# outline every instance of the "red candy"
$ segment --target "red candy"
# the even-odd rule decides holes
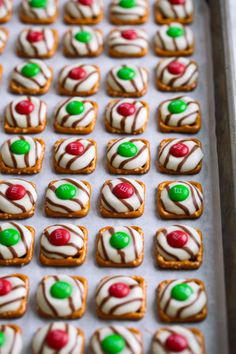
[[[91,6],[93,4],[93,0],[78,0],[78,2],[82,5],[87,6]]]
[[[125,39],[130,40],[135,40],[137,37],[137,32],[134,30],[124,30],[121,32],[121,36]]]
[[[184,5],[186,1],[187,0],[169,0],[169,2],[173,5]]]
[[[188,239],[188,234],[183,231],[179,230],[177,230],[172,232],[168,234],[167,235],[167,241],[170,246],[174,248],[181,248],[187,243]]]
[[[53,330],[49,331],[46,337],[46,344],[51,348],[57,350],[59,350],[65,347],[67,344],[69,340],[69,337],[67,332],[66,331],[57,329],[58,330]]]
[[[54,245],[57,246],[62,246],[68,243],[70,239],[70,234],[68,230],[61,228],[59,228],[55,230],[49,235],[49,242]]]
[[[27,34],[27,39],[28,41],[33,43],[36,42],[42,41],[44,37],[43,33],[40,31],[29,31],[28,36]]]
[[[123,182],[125,183],[120,183],[115,186],[112,191],[115,196],[120,199],[125,199],[129,198],[133,195],[135,191],[134,192],[134,187],[129,183],[127,182]]]
[[[66,149],[65,149],[68,154],[74,155],[76,156],[81,155],[83,154],[85,149],[83,144],[78,141],[73,142],[69,143],[66,147]]]
[[[16,184],[9,186],[6,191],[6,197],[11,200],[18,200],[22,199],[25,195],[26,194],[26,190],[24,186]]]
[[[187,349],[188,347],[188,343],[185,337],[182,336],[178,334],[172,333],[167,339],[165,344],[166,348],[167,349],[172,352],[174,352],[178,353],[183,351]]]
[[[73,69],[69,72],[69,78],[73,79],[74,80],[79,80],[84,79],[87,75],[87,74],[84,68],[81,67],[77,67]]]
[[[134,105],[130,103],[124,103],[120,104],[117,108],[117,112],[121,115],[125,117],[130,116],[134,114],[136,110],[135,105]]]
[[[0,279],[0,296],[3,296],[7,294],[11,291],[12,287],[12,285],[8,280],[4,279]]]
[[[176,75],[180,75],[184,73],[186,68],[187,67],[183,64],[177,61],[173,61],[175,62],[171,62],[167,67],[168,70],[171,74]]]
[[[2,0],[0,0],[0,6],[3,6],[4,5],[4,1]]]
[[[116,283],[112,285],[111,285],[109,289],[109,294],[114,297],[118,298],[122,298],[128,296],[129,292],[130,294],[130,290],[129,286],[124,283]]]
[[[23,115],[29,115],[34,109],[34,105],[31,101],[27,100],[23,100],[18,103],[17,104],[15,107],[17,113]]]
[[[170,149],[170,154],[177,158],[186,156],[187,154],[188,156],[189,150],[188,146],[182,143],[176,143],[178,144],[174,144]]]

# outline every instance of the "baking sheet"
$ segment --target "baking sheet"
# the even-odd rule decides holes
[[[205,249],[203,266],[197,271],[171,271],[157,269],[153,253],[154,236],[157,229],[164,225],[171,225],[174,221],[165,221],[160,219],[156,211],[155,201],[156,188],[159,183],[166,180],[175,180],[174,176],[160,174],[156,167],[157,148],[160,141],[167,137],[182,136],[159,133],[157,129],[156,109],[160,102],[176,95],[169,93],[162,93],[157,91],[154,84],[154,69],[158,60],[151,49],[149,55],[140,59],[118,60],[110,58],[104,53],[100,57],[92,59],[68,59],[63,57],[61,45],[55,57],[47,61],[54,69],[54,84],[49,93],[42,97],[48,105],[48,124],[47,129],[39,135],[46,140],[46,155],[42,171],[36,176],[27,176],[22,178],[34,181],[37,185],[38,195],[37,210],[34,217],[22,222],[26,225],[33,225],[36,229],[36,247],[34,257],[31,263],[23,268],[8,267],[0,269],[1,275],[19,272],[26,274],[30,277],[30,299],[27,313],[23,318],[13,321],[22,327],[24,340],[24,354],[31,353],[30,345],[33,333],[39,327],[49,322],[39,317],[36,312],[35,296],[37,284],[45,274],[74,274],[87,277],[89,283],[88,306],[84,318],[70,322],[82,328],[85,332],[87,345],[95,328],[108,325],[108,322],[102,321],[96,317],[94,299],[95,289],[100,279],[106,275],[122,274],[143,276],[148,283],[147,302],[147,315],[140,322],[124,321],[123,324],[135,326],[141,330],[144,336],[145,354],[149,351],[152,335],[162,325],[157,317],[156,304],[156,288],[160,281],[171,278],[196,277],[205,281],[207,287],[209,311],[208,317],[204,322],[195,325],[203,331],[206,337],[207,354],[227,354],[226,329],[226,318],[224,290],[223,257],[220,212],[220,206],[215,128],[212,68],[210,38],[209,9],[203,0],[195,1],[196,15],[193,28],[196,38],[197,49],[193,58],[197,60],[200,66],[200,82],[197,90],[189,95],[200,101],[203,117],[203,125],[201,131],[195,136],[202,141],[204,150],[204,162],[202,171],[199,175],[186,177],[180,179],[200,181],[203,185],[205,205],[205,212],[199,220],[181,222],[202,229]],[[41,233],[46,226],[58,222],[57,218],[45,218],[43,211],[44,195],[48,183],[53,179],[65,177],[54,173],[51,161],[53,144],[61,135],[53,132],[53,111],[58,103],[65,98],[58,96],[56,90],[57,77],[60,69],[63,65],[76,62],[85,63],[94,63],[100,65],[102,76],[102,86],[98,94],[91,98],[99,103],[99,114],[95,130],[88,137],[96,139],[98,146],[98,163],[96,171],[88,176],[78,175],[77,178],[89,181],[93,188],[90,213],[84,219],[72,219],[72,223],[83,225],[89,229],[89,248],[87,260],[84,265],[76,268],[64,268],[42,267],[38,261],[39,241]],[[99,215],[98,206],[100,188],[105,180],[112,177],[106,170],[105,158],[106,144],[108,140],[118,136],[105,131],[103,120],[104,109],[109,100],[105,90],[105,77],[109,69],[114,65],[130,62],[145,66],[150,71],[150,80],[148,93],[143,97],[150,104],[150,120],[146,131],[140,136],[148,139],[151,144],[151,152],[152,160],[150,172],[146,175],[139,178],[147,184],[147,194],[145,212],[141,218],[126,220],[104,219]],[[99,268],[95,262],[95,237],[101,227],[112,225],[136,225],[142,227],[145,233],[145,256],[143,264],[139,268],[125,269]],[[25,26],[19,22],[17,15],[17,8],[21,0],[14,0],[14,17],[6,26],[10,31],[10,38],[5,52],[0,58],[0,62],[4,67],[3,81],[0,90],[1,103],[0,112],[2,118],[5,105],[15,97],[6,91],[11,71],[14,66],[22,60],[14,54],[16,36]],[[60,0],[60,18],[52,27],[58,29],[62,43],[62,36],[68,26],[64,25],[62,21],[62,7],[66,0]],[[151,16],[149,22],[141,27],[148,31],[151,39],[158,27]],[[113,26],[109,24],[107,18],[96,27],[103,29],[105,37]],[[9,137],[0,130],[0,140],[2,141]],[[110,1],[105,0],[106,10]],[[12,176],[2,176],[7,179]],[[5,323],[10,321],[1,321]]]

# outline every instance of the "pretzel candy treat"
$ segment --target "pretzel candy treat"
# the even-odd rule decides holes
[[[42,167],[43,157],[44,159],[45,144],[43,140],[38,138],[34,138],[29,137],[19,136],[6,140],[2,145],[0,151],[0,170],[2,173],[13,174],[32,174],[39,173]]]
[[[7,354],[20,354],[22,351],[23,346],[22,339],[22,332],[20,327],[14,324],[4,324],[0,325],[0,337],[1,339],[0,346],[2,353]]]
[[[110,20],[113,24],[120,25],[136,25],[145,23],[147,21],[149,13],[149,8],[148,1],[146,0],[112,0],[110,6]]]
[[[85,278],[77,276],[70,276],[61,274],[53,276],[47,276],[43,277],[38,287],[36,295],[37,307],[38,312],[40,316],[48,318],[75,319],[82,317],[86,309],[87,287],[87,281]]]
[[[193,19],[194,11],[193,0],[156,0],[155,9],[155,18],[157,23],[162,24],[168,24],[174,21],[181,23],[186,24],[192,23]]]
[[[100,318],[105,319],[133,320],[137,320],[141,319],[145,315],[146,309],[146,285],[145,281],[142,277],[136,276],[118,276],[110,276],[103,278],[98,286],[96,293],[96,298],[97,314]]]
[[[193,181],[167,181],[159,184],[158,188],[157,199],[157,207],[161,218],[166,219],[194,219],[198,218],[202,215],[203,211],[203,195],[202,188],[201,184]]]
[[[9,32],[7,28],[1,27],[0,28],[0,54],[4,52],[8,39],[9,35]]]
[[[28,218],[33,216],[35,211],[37,196],[35,185],[34,183],[20,179],[15,178],[8,180],[0,180],[0,220],[9,219],[21,219]]]
[[[93,25],[98,23],[103,19],[104,13],[104,9],[103,0],[68,0],[66,4],[65,5],[64,17],[64,21],[69,24],[88,25]]]
[[[25,23],[34,24],[49,24],[53,23],[56,19],[58,15],[58,0],[22,0],[19,15],[21,21]]]
[[[176,57],[172,58],[166,58],[159,61],[156,68],[156,84],[158,89],[162,91],[168,91],[172,92],[181,91],[192,91],[197,87],[198,83],[198,78],[199,74],[198,65],[194,60],[183,57]]]
[[[139,227],[135,226],[118,226],[114,227],[108,226],[101,229],[97,235],[96,258],[97,262],[100,266],[111,267],[134,267],[138,266],[142,263],[144,255],[144,234],[143,230]]]
[[[58,90],[60,95],[75,96],[89,96],[94,94],[98,91],[100,84],[100,71],[97,65],[81,64],[74,64],[72,65],[67,65],[63,67],[59,75]]]
[[[136,354],[143,354],[143,347],[142,338],[141,334],[139,330],[135,328],[130,328],[118,325],[113,326],[105,327],[96,330],[93,335],[90,342],[90,347],[93,354],[98,354],[106,352],[107,353],[118,352],[122,353],[123,352],[129,354],[135,353]]]
[[[30,226],[25,226],[21,224],[14,222],[6,222],[0,225],[0,252],[1,256],[0,263],[1,266],[9,266],[26,265],[32,260],[34,248],[35,238],[35,229]]]
[[[119,178],[111,180],[107,180],[104,184],[101,191],[100,208],[101,215],[104,217],[121,218],[133,218],[138,217],[142,215],[144,211],[145,198],[146,188],[144,183],[135,179],[127,178]]]
[[[2,0],[0,6],[0,23],[5,23],[7,22],[11,19],[13,10],[13,1],[11,0]]]
[[[76,179],[70,178],[66,178],[59,180],[53,181],[49,183],[46,193],[45,210],[46,215],[50,217],[65,217],[69,218],[76,217],[82,217],[88,214],[90,206],[91,187],[89,183],[85,181],[81,181]]]
[[[194,38],[192,30],[187,26],[174,22],[168,25],[164,25],[160,27],[160,28],[156,33],[154,39],[154,47],[155,51],[158,56],[185,56],[192,55],[194,50],[195,45],[194,42]]]
[[[79,226],[72,224],[66,223],[62,223],[49,226],[45,229],[41,237],[40,244],[40,262],[45,265],[50,266],[77,266],[84,263],[87,253],[87,246],[88,232],[85,227]]]
[[[15,273],[10,275],[2,276],[0,278],[0,318],[3,319],[16,318],[21,317],[25,314],[27,306],[28,297],[29,289],[29,280],[27,276],[22,274]]]
[[[202,162],[203,156],[202,145],[200,141],[196,139],[170,139],[172,138],[162,140],[159,146],[158,161],[159,167],[159,171],[163,173],[172,174],[183,174],[183,175],[199,173],[202,167]]]
[[[119,174],[143,174],[148,172],[150,168],[150,146],[149,142],[145,139],[129,138],[122,138],[120,139],[114,139],[109,141],[107,145],[107,161],[108,169],[110,173]]]
[[[70,324],[62,322],[54,322],[38,329],[34,335],[32,343],[33,354],[39,354],[43,352],[48,353],[52,351],[57,351],[58,354],[63,352],[65,354],[84,354],[84,334],[81,329],[77,328]]]
[[[116,97],[140,97],[144,95],[147,91],[148,85],[148,73],[146,69],[140,66],[132,65],[127,66],[125,65],[119,65],[112,68],[109,72],[107,76],[107,92],[109,96]]]
[[[41,133],[46,127],[47,111],[47,107],[44,101],[36,97],[30,96],[22,96],[19,98],[15,99],[8,104],[5,111],[4,120],[4,128],[6,133],[21,134]]]
[[[64,47],[63,51],[65,56],[73,58],[80,57],[94,57],[98,56],[102,53],[103,49],[103,36],[102,31],[98,29],[94,29],[88,26],[82,26],[78,27],[73,27],[67,30],[64,36]]]
[[[205,354],[205,350],[204,337],[201,331],[195,328],[188,328],[178,325],[173,325],[175,326],[161,328],[156,332],[153,338],[152,349],[152,354],[158,354],[160,353],[167,354],[171,352],[185,353],[188,354]]]
[[[11,76],[9,88],[12,93],[31,95],[40,95],[46,93],[49,89],[53,78],[52,69],[46,64],[42,61],[38,59],[31,59],[29,60],[17,65],[14,69]]]
[[[163,227],[157,230],[156,237],[156,257],[158,265],[162,268],[171,269],[197,269],[201,266],[203,257],[203,245],[202,234],[200,230],[186,225],[174,225],[172,226]]]
[[[44,59],[52,57],[55,53],[57,49],[59,40],[58,33],[55,29],[39,27],[35,28],[26,28],[21,31],[18,37],[16,47],[17,55],[21,57],[29,58],[33,58]]]
[[[180,279],[178,280],[167,280],[160,283],[157,290],[158,312],[160,319],[165,322],[175,322],[179,323],[188,322],[196,322],[201,321],[205,319],[207,315],[207,299],[205,287],[204,283],[200,280],[196,279]]]

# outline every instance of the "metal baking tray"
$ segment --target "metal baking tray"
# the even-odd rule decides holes
[[[226,295],[227,321],[227,329],[229,348],[230,353],[235,353],[236,343],[236,338],[235,334],[236,326],[236,304],[235,300],[236,290],[236,284],[235,280],[236,274],[236,249],[235,232],[236,210],[236,127],[235,95],[236,93],[235,86],[235,78],[231,32],[230,25],[229,0],[208,0],[211,16],[211,34],[214,81],[215,109],[218,162],[221,206],[221,212],[223,243],[225,283]]]
[[[64,99],[56,93],[56,83],[59,70],[64,64],[72,62],[86,62],[86,60],[70,60],[63,57],[61,46],[54,58],[46,61],[55,68],[54,84],[49,93],[41,97],[49,106],[48,127],[40,136],[44,138],[47,146],[45,160],[42,172],[38,176],[25,176],[25,179],[36,181],[38,193],[37,213],[32,219],[24,220],[22,224],[34,226],[37,231],[36,236],[37,244],[33,261],[24,268],[0,268],[0,274],[9,274],[16,271],[29,275],[31,281],[29,307],[25,316],[15,322],[22,326],[25,344],[23,354],[31,353],[30,344],[32,335],[37,328],[48,322],[36,314],[35,294],[37,285],[43,275],[59,273],[76,274],[86,276],[89,281],[88,309],[83,319],[71,323],[85,330],[87,345],[95,328],[105,326],[107,322],[98,320],[95,314],[94,292],[100,278],[108,274],[142,275],[148,282],[148,312],[144,319],[136,323],[127,321],[123,324],[135,326],[142,331],[145,343],[145,353],[149,352],[152,335],[162,325],[156,315],[156,298],[155,289],[161,280],[178,277],[198,277],[206,282],[209,298],[209,316],[203,323],[193,325],[202,330],[206,337],[207,354],[226,354],[235,352],[236,344],[235,327],[236,319],[236,306],[235,302],[236,288],[236,248],[234,236],[236,213],[236,141],[233,69],[230,47],[229,11],[227,0],[209,0],[207,6],[204,0],[194,0],[198,11],[196,21],[193,26],[197,37],[198,58],[202,70],[199,89],[189,95],[202,101],[203,111],[203,129],[196,137],[205,142],[205,159],[202,175],[185,178],[202,182],[205,193],[205,212],[202,218],[197,221],[190,221],[186,224],[202,228],[204,237],[205,251],[203,266],[197,271],[164,271],[157,268],[152,253],[154,235],[158,227],[172,224],[173,221],[160,220],[156,215],[154,193],[158,184],[162,181],[176,178],[158,173],[155,166],[158,142],[168,136],[157,131],[156,114],[157,105],[165,98],[173,97],[175,94],[163,94],[157,91],[152,80],[148,95],[143,98],[151,104],[151,115],[147,131],[140,136],[151,140],[152,167],[150,173],[140,178],[149,186],[144,217],[131,220],[122,220],[102,219],[98,211],[98,203],[100,188],[105,179],[113,177],[107,173],[104,161],[106,142],[118,135],[105,132],[103,122],[104,109],[109,100],[104,88],[105,75],[110,67],[119,64],[117,60],[109,58],[104,54],[100,57],[87,61],[96,63],[101,67],[103,80],[99,94],[91,98],[99,103],[100,107],[97,124],[94,132],[88,136],[98,141],[98,166],[95,172],[89,176],[80,176],[76,178],[88,180],[93,187],[92,206],[88,217],[71,221],[89,228],[89,251],[86,263],[80,267],[72,269],[67,268],[59,269],[48,267],[44,268],[38,263],[39,238],[43,228],[58,221],[46,218],[43,213],[43,207],[45,188],[50,180],[64,177],[55,174],[51,165],[51,151],[53,143],[62,136],[55,133],[52,128],[53,110],[58,102]],[[141,267],[127,270],[97,268],[94,259],[96,233],[104,225],[137,225],[143,227],[145,234],[145,261]],[[18,21],[17,10],[21,0],[14,0],[14,18],[6,25],[10,30],[10,39],[5,53],[0,59],[4,67],[3,83],[0,88],[1,102],[0,110],[2,115],[5,104],[14,98],[7,90],[11,68],[22,60],[13,53],[17,33],[25,26]],[[149,67],[151,77],[158,58],[152,54],[142,59],[131,60],[137,64]],[[61,39],[67,27],[62,22],[62,10],[65,0],[60,0],[61,16],[52,27],[58,29]],[[96,27],[103,29],[105,36],[112,27],[106,19]],[[158,28],[151,17],[152,34]],[[1,141],[9,137],[1,131],[0,136]],[[110,0],[104,0],[107,9]],[[155,0],[150,0],[151,5]]]

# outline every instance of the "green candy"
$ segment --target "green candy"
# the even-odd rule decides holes
[[[45,8],[47,5],[47,0],[31,0],[30,2],[30,6],[33,8]]]
[[[29,143],[27,141],[19,139],[20,140],[17,140],[10,145],[10,151],[14,154],[18,155],[22,155],[26,154],[30,151],[31,147]]]
[[[120,7],[128,9],[133,8],[136,6],[136,0],[120,0],[119,5]]]
[[[16,245],[20,240],[20,234],[17,230],[8,228],[10,229],[6,229],[0,232],[0,244],[1,244],[8,247]]]
[[[68,114],[73,115],[78,115],[84,112],[85,109],[84,104],[83,102],[79,101],[72,101],[66,105],[66,110]]]
[[[193,289],[188,284],[182,283],[184,284],[179,284],[173,287],[171,293],[171,297],[176,300],[179,301],[185,301],[189,299],[189,298],[193,293]]]
[[[57,281],[51,286],[50,291],[51,295],[53,298],[62,299],[66,299],[70,297],[72,293],[72,288],[71,284],[68,283],[63,281]]]
[[[167,30],[167,35],[173,38],[175,38],[183,36],[185,32],[183,28],[172,26]]]
[[[130,237],[127,233],[123,232],[117,232],[113,234],[112,235],[110,239],[110,245],[114,248],[119,250],[124,248],[128,246],[130,242]]]
[[[135,78],[136,74],[135,70],[129,67],[125,66],[118,70],[117,74],[118,78],[120,78],[122,80],[133,80]]]
[[[122,352],[126,346],[126,343],[123,337],[119,335],[115,334],[113,334],[106,337],[102,340],[101,345],[103,352],[107,354],[118,354]]]
[[[180,100],[175,100],[171,102],[168,106],[168,111],[173,114],[179,114],[185,112],[187,108],[187,105],[183,100],[179,99]]]
[[[175,202],[180,202],[186,200],[188,197],[190,192],[189,191],[188,187],[178,184],[180,185],[176,185],[172,187],[171,187],[168,193],[170,199]]]
[[[75,197],[77,191],[76,187],[70,184],[65,183],[65,184],[60,185],[57,189],[56,187],[55,193],[58,198],[63,200],[67,200],[71,199]]]
[[[4,332],[1,331],[0,334],[0,347],[2,347],[5,343],[5,336]]]
[[[75,35],[75,39],[80,42],[85,43],[89,43],[91,41],[92,37],[91,33],[87,31],[79,31],[81,32],[77,32]]]
[[[40,66],[38,64],[34,63],[27,63],[26,66],[25,64],[21,70],[22,75],[26,77],[33,77],[37,75],[41,70]]]
[[[125,157],[132,157],[136,155],[138,151],[138,149],[136,145],[134,143],[130,142],[124,142],[118,146],[117,153],[122,156]]]

